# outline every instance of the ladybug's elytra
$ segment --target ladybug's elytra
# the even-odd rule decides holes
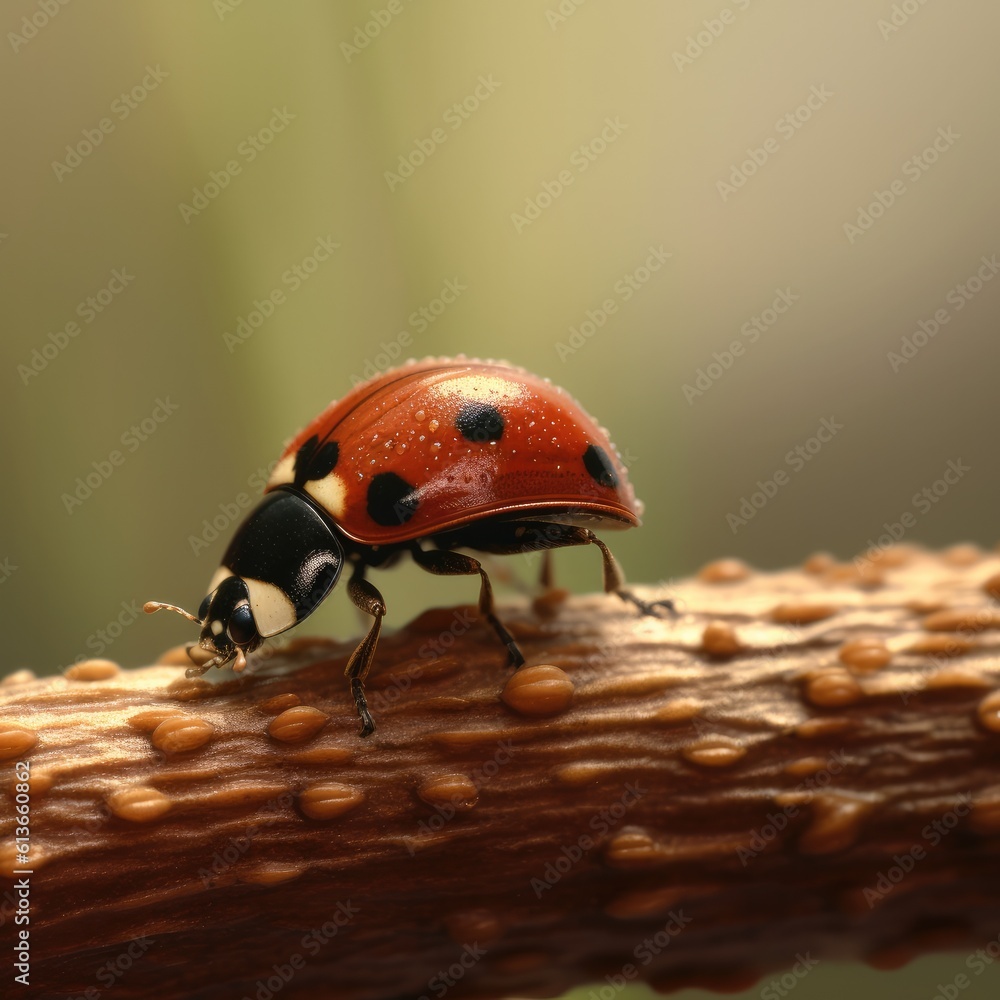
[[[246,667],[246,656],[266,639],[295,626],[315,610],[336,584],[346,561],[352,566],[347,589],[353,604],[374,618],[369,631],[350,657],[346,670],[365,737],[376,729],[365,700],[364,681],[372,661],[386,609],[380,592],[364,577],[368,568],[389,566],[406,552],[429,573],[481,576],[479,606],[518,667],[525,661],[515,642],[496,615],[490,579],[478,560],[455,549],[507,554],[585,544],[596,544],[603,558],[605,592],[617,594],[647,614],[671,602],[645,603],[624,589],[624,579],[609,549],[591,529],[638,527],[641,509],[620,458],[606,434],[565,391],[526,371],[498,362],[456,358],[409,362],[365,382],[326,409],[291,441],[274,469],[262,499],[237,529],[196,616],[172,605],[149,602],[146,611],[170,608],[203,627],[189,677],[233,660],[236,672]]]

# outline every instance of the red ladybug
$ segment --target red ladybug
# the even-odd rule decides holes
[[[235,659],[234,670],[244,669],[247,655],[265,640],[296,625],[314,611],[336,584],[346,561],[351,567],[347,590],[354,604],[375,619],[345,668],[365,736],[376,729],[363,692],[386,610],[381,593],[364,577],[369,568],[389,566],[406,552],[425,570],[439,575],[478,575],[481,579],[479,608],[506,647],[513,666],[525,662],[511,635],[496,616],[490,580],[479,561],[456,548],[506,554],[584,544],[596,544],[603,557],[604,587],[648,613],[671,602],[645,603],[624,589],[623,575],[608,548],[591,529],[638,527],[641,508],[609,436],[561,389],[527,371],[497,362],[459,359],[413,361],[362,384],[330,406],[292,440],[273,471],[262,500],[237,529],[196,616],[171,605],[149,602],[146,611],[170,608],[202,626],[200,664],[187,672],[192,676]]]

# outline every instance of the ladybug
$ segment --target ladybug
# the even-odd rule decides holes
[[[603,558],[604,588],[651,615],[671,601],[645,602],[624,589],[624,577],[606,544],[592,530],[638,527],[641,510],[621,460],[606,433],[568,394],[545,379],[505,363],[457,358],[410,362],[361,384],[325,410],[290,442],[273,470],[260,503],[239,526],[195,616],[173,605],[147,602],[145,611],[174,610],[202,627],[189,677],[234,660],[234,671],[245,669],[247,655],[265,640],[299,624],[321,604],[349,564],[348,596],[374,620],[345,667],[365,737],[376,729],[363,691],[386,611],[382,595],[365,577],[368,569],[388,567],[405,554],[433,574],[480,576],[479,609],[506,648],[512,666],[525,661],[513,638],[496,614],[490,579],[479,561],[457,549],[506,554],[588,544],[597,546]]]

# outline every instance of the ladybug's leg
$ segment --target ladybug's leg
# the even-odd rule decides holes
[[[625,580],[620,568],[606,544],[588,529],[577,529],[587,536],[586,541],[596,545],[602,552],[604,577],[604,590],[608,593],[614,593],[623,600],[634,605],[644,615],[656,615],[656,609],[662,607],[672,613],[677,613],[674,604],[670,599],[650,602],[644,601],[625,588]]]
[[[352,601],[361,611],[373,616],[374,620],[369,631],[353,652],[345,670],[345,676],[350,679],[351,690],[362,725],[360,735],[365,738],[375,731],[375,723],[368,709],[364,688],[364,681],[371,665],[379,637],[382,619],[386,612],[385,602],[379,591],[369,582],[364,579],[365,566],[358,564],[346,588]]]
[[[544,549],[542,552],[541,566],[539,576],[539,585],[546,591],[551,591],[554,586],[554,577],[552,556],[551,549]]]
[[[479,574],[481,578],[479,604],[480,614],[488,620],[507,649],[511,665],[518,667],[524,664],[524,658],[513,638],[496,615],[492,587],[488,576],[479,561],[472,557],[457,552],[443,550],[425,551],[415,544],[411,550],[414,560],[421,568],[438,575],[472,575]]]
[[[624,576],[607,545],[588,528],[556,522],[511,521],[490,524],[489,535],[477,537],[468,533],[463,536],[456,535],[453,544],[468,544],[474,547],[497,553],[531,552],[541,550],[547,555],[551,549],[568,546],[594,544],[601,550],[603,561],[604,590],[635,606],[643,615],[656,615],[658,607],[675,613],[674,603],[669,600],[646,602],[625,588]]]

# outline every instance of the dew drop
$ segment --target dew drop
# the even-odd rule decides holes
[[[703,566],[697,575],[700,582],[710,584],[723,584],[739,582],[748,578],[752,574],[749,566],[741,560],[733,558],[728,558],[714,561]]]
[[[573,696],[574,688],[572,680],[558,666],[543,664],[524,667],[507,682],[501,694],[502,701],[520,714],[541,716],[558,714],[567,708]]]
[[[27,753],[37,742],[37,736],[34,731],[26,727],[13,723],[1,723],[0,728],[0,759],[5,760],[15,758]]]
[[[142,823],[155,820],[170,810],[173,804],[168,796],[156,789],[148,786],[130,786],[114,790],[105,800],[112,813],[119,817],[128,821]]]
[[[428,431],[432,433],[436,432],[440,425],[438,420],[434,419],[431,419],[428,424]]]
[[[73,680],[94,681],[107,680],[120,673],[120,667],[116,662],[104,659],[92,659],[79,662],[64,670],[64,676]]]
[[[313,707],[299,705],[286,710],[271,721],[267,728],[269,735],[278,741],[292,743],[303,742],[315,736],[329,721],[329,716]]]
[[[846,669],[831,668],[820,670],[809,682],[806,688],[806,697],[814,705],[821,707],[839,707],[856,703],[862,696],[862,688]]]
[[[448,806],[459,812],[470,811],[478,802],[478,789],[471,779],[464,774],[450,773],[430,777],[424,780],[417,790],[417,793],[423,801],[433,806]]]
[[[987,729],[994,732],[1000,732],[1000,694],[994,692],[982,699],[978,705],[977,712],[980,723]]]
[[[364,801],[365,795],[361,790],[351,785],[334,782],[327,782],[314,785],[303,790],[299,797],[299,807],[304,814],[313,819],[321,820],[332,819],[352,810]]]
[[[803,564],[802,568],[805,573],[812,575],[818,575],[833,569],[837,564],[836,560],[829,552],[816,552],[807,559]]]
[[[1000,600],[1000,572],[987,579],[983,585],[983,588],[988,595],[996,600]]]
[[[168,754],[184,752],[199,748],[210,740],[216,729],[211,723],[196,717],[176,715],[164,719],[152,732],[150,738],[156,748]]]
[[[728,623],[721,621],[712,621],[705,627],[702,637],[702,650],[709,656],[721,658],[731,657],[742,651],[744,647],[733,628]]]
[[[845,643],[841,648],[838,654],[839,661],[848,667],[856,671],[865,673],[877,671],[891,662],[892,654],[883,641],[877,638],[860,638]]]

